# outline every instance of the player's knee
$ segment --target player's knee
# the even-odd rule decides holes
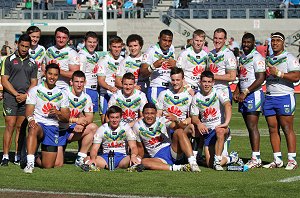
[[[222,128],[217,128],[216,130],[216,134],[217,138],[224,138],[226,134],[226,130]]]
[[[98,126],[96,124],[92,123],[90,124],[89,124],[87,128],[89,131],[89,133],[93,133],[94,134],[98,128]]]

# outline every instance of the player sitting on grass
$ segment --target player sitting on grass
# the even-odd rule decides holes
[[[121,123],[122,113],[122,109],[116,106],[112,106],[107,110],[108,123],[106,123],[99,128],[94,136],[93,144],[90,153],[90,163],[95,163],[97,167],[102,168],[108,168],[108,155],[110,151],[114,152],[115,161],[114,164],[115,168],[128,168],[130,164],[140,164],[140,161],[137,156],[138,155],[138,151],[136,143],[136,137],[132,130],[128,124]],[[102,143],[103,150],[103,154],[98,157],[98,151]],[[131,151],[131,155],[127,155],[127,144]]]
[[[27,165],[24,169],[24,173],[32,173],[34,168],[35,158],[34,154],[35,154],[37,147],[37,142],[41,141],[42,145],[41,146],[42,154],[41,163],[41,167],[46,168],[52,168],[55,166],[55,162],[57,154],[58,146],[59,127],[59,122],[68,122],[70,113],[69,108],[69,104],[67,96],[55,85],[58,79],[60,73],[60,69],[58,65],[53,63],[46,66],[46,74],[45,72],[46,81],[41,83],[40,85],[36,86],[29,90],[28,95],[26,102],[26,115],[29,125],[27,140]]]
[[[143,109],[143,119],[135,123],[133,130],[137,137],[137,143],[139,151],[139,156],[144,156],[144,145],[151,158],[143,158],[142,163],[147,169],[156,170],[186,171],[201,172],[196,162],[196,159],[193,153],[191,145],[187,136],[183,131],[183,129],[176,129],[173,135],[172,144],[167,132],[166,125],[166,117],[157,117],[157,109],[153,103],[147,103]],[[183,152],[188,158],[189,164],[183,165],[176,165],[174,164],[176,160]]]
[[[70,116],[69,123],[60,123],[60,128],[58,148],[58,153],[56,162],[55,166],[62,166],[64,161],[64,149],[66,148],[66,144],[72,142],[77,141],[81,141],[81,145],[75,161],[75,166],[80,166],[85,163],[83,159],[87,157],[87,153],[92,143],[94,135],[97,129],[97,125],[93,123],[93,106],[92,101],[89,95],[83,91],[86,82],[86,78],[83,72],[78,70],[73,73],[70,83],[71,85],[70,89],[66,91],[66,95],[68,96],[70,112]]]
[[[197,93],[193,98],[191,109],[192,122],[195,126],[199,133],[204,135],[206,163],[208,167],[212,167],[216,170],[223,170],[222,165],[238,161],[238,156],[236,152],[232,152],[228,157],[222,156],[222,152],[224,147],[224,143],[225,139],[229,132],[228,126],[230,121],[232,112],[231,107],[230,100],[228,96],[222,92],[218,92],[213,88],[214,82],[214,74],[209,71],[205,71],[201,74],[200,85],[201,91]],[[214,158],[210,157],[214,155]],[[223,116],[225,113],[225,117]]]

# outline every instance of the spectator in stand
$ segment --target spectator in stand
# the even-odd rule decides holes
[[[290,3],[290,0],[283,0],[280,5],[279,7],[282,8],[288,8]]]
[[[290,7],[296,8],[300,8],[300,0],[290,0]]]
[[[267,55],[268,49],[267,45],[263,45],[261,44],[256,46],[256,50],[265,58]]]
[[[78,43],[76,50],[77,48],[77,52],[79,52],[82,48],[83,50],[83,48],[85,45],[85,41],[83,38],[80,43]]]
[[[8,56],[12,53],[11,50],[12,49],[9,45],[8,41],[5,41],[5,43],[2,47],[1,52],[1,56]]]
[[[240,56],[239,55],[239,45],[234,39],[234,37],[231,37],[229,40],[229,49],[233,52],[236,57]]]

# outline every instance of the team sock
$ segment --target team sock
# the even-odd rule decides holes
[[[87,157],[87,154],[86,153],[78,152],[77,156],[85,158]]]
[[[274,159],[275,163],[280,164],[282,161],[282,156],[281,152],[275,152],[277,153],[273,153],[274,157]]]
[[[252,159],[256,159],[254,160],[260,159],[260,151],[256,152],[252,152]]]
[[[190,165],[193,164],[197,164],[196,159],[197,158],[193,155],[189,157],[188,160],[188,161]]]
[[[9,155],[7,154],[3,154],[2,160],[7,159],[9,159]]]
[[[174,165],[170,166],[170,170],[173,171],[180,171],[182,166],[183,165],[178,165],[172,164]]]
[[[27,163],[31,163],[34,164],[35,160],[35,156],[31,154],[27,155]]]
[[[296,153],[288,153],[288,160],[294,161],[292,160],[296,161]]]

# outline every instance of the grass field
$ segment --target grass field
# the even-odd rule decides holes
[[[6,195],[3,191],[10,189],[61,192],[84,193],[90,194],[78,194],[77,198],[89,195],[104,197],[113,197],[113,194],[119,197],[124,197],[128,195],[145,196],[190,197],[300,197],[300,168],[294,171],[286,171],[282,168],[272,170],[268,170],[260,168],[244,172],[218,172],[201,166],[202,173],[171,172],[167,171],[145,171],[141,173],[130,173],[124,170],[117,170],[113,172],[102,170],[99,172],[83,172],[72,164],[74,159],[68,158],[64,167],[47,170],[36,168],[34,174],[26,175],[18,166],[11,164],[7,167],[0,167],[0,197]],[[244,123],[239,113],[237,113],[237,108],[234,104],[231,126],[233,130],[233,135],[230,150],[237,150],[245,163],[251,155],[250,145]],[[267,131],[267,126],[262,116],[259,127],[262,131],[261,144],[261,156],[265,164],[273,160],[271,148]],[[298,98],[297,103],[298,106],[295,118],[295,128],[298,140],[300,133],[299,126],[300,102]],[[287,162],[287,155],[286,144],[283,137],[282,146],[282,150],[284,161]],[[0,141],[2,144],[3,124],[3,119],[0,119]],[[26,196],[26,193],[22,193],[21,197],[33,197],[33,195]],[[76,148],[76,144],[72,144],[69,148]],[[72,195],[70,194],[64,196],[67,197]],[[52,197],[50,196],[40,195],[46,197]]]

